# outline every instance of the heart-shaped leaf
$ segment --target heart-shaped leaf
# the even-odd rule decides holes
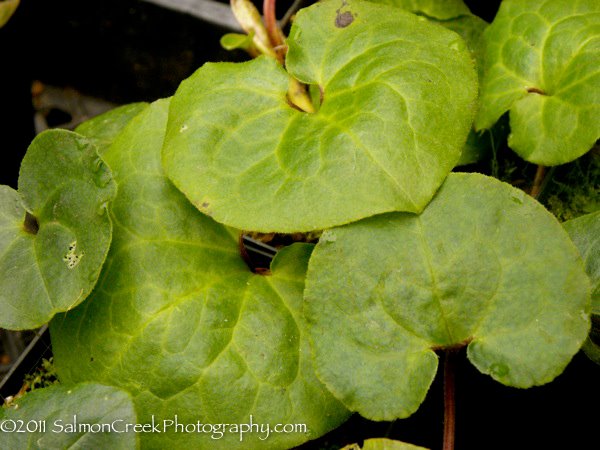
[[[302,82],[319,87],[323,93],[320,108],[314,115],[291,108],[286,99],[290,76],[272,60],[263,58],[240,64],[206,64],[180,86],[172,102],[163,152],[163,160],[167,174],[197,208],[223,223],[247,230],[292,232],[320,229],[349,222],[378,213],[395,210],[419,211],[426,205],[458,159],[471,125],[477,83],[472,61],[462,39],[454,33],[396,8],[353,0],[341,2],[332,0],[318,3],[298,13],[288,40],[287,70]]]
[[[479,112],[475,124],[478,129],[490,128],[506,111],[510,110],[511,133],[508,145],[523,158],[536,164],[555,165],[574,160],[589,150],[600,137],[600,32],[600,3],[596,0],[569,2],[561,0],[504,0],[493,22],[485,32],[484,76],[481,87]]]
[[[584,345],[583,349],[590,359],[600,365],[600,345],[596,344],[600,341],[600,210],[563,223],[563,225],[579,250],[584,261],[586,271],[592,283],[592,329],[589,336]]]
[[[240,256],[237,231],[218,224],[195,209],[167,179],[161,168],[160,151],[167,121],[168,101],[159,101],[131,121],[104,155],[119,185],[119,192],[111,208],[115,226],[113,242],[101,280],[87,303],[50,323],[57,370],[62,380],[72,382],[92,380],[121,386],[133,395],[140,420],[147,422],[154,413],[157,420],[172,420],[176,414],[180,423],[237,424],[271,424],[271,434],[250,432],[243,434],[227,431],[220,440],[206,433],[187,433],[143,434],[143,446],[162,448],[289,448],[320,435],[337,426],[349,416],[347,410],[333,398],[315,376],[301,307],[306,267],[312,246],[300,243],[280,252],[273,262],[270,275],[252,274]],[[276,433],[273,428],[279,423],[306,424],[290,433]]]
[[[437,370],[438,358],[433,350],[468,345],[468,357],[480,371],[507,385],[524,388],[549,382],[560,373],[580,347],[589,330],[589,283],[577,250],[557,220],[538,203],[522,192],[493,178],[477,174],[451,174],[427,208],[419,215],[400,213],[382,215],[325,232],[311,257],[305,291],[305,313],[308,319],[318,375],[334,394],[352,410],[374,420],[390,420],[412,414],[423,400]]]
[[[55,313],[69,310],[84,300],[94,287],[110,245],[112,227],[107,211],[107,203],[114,197],[116,189],[110,171],[100,158],[91,142],[78,134],[62,130],[50,130],[39,135],[32,143],[23,159],[19,179],[19,193],[6,186],[0,186],[0,327],[11,329],[35,328],[50,320]]]
[[[113,449],[134,449],[138,447],[136,434],[131,430],[137,421],[132,399],[127,393],[117,388],[90,383],[84,383],[73,386],[58,385],[32,391],[16,401],[9,407],[0,409],[0,448],[7,449]],[[128,423],[131,431],[126,433]]]

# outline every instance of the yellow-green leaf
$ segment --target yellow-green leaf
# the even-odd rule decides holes
[[[222,223],[248,230],[289,232],[315,230],[346,223],[379,213],[394,210],[421,211],[458,160],[471,125],[477,87],[474,65],[464,41],[456,34],[424,19],[392,7],[354,0],[343,2],[330,0],[318,3],[298,13],[289,36],[286,66],[291,74],[304,83],[318,87],[323,95],[316,113],[301,112],[290,106],[286,98],[290,77],[273,59],[262,58],[239,64],[224,63],[206,64],[180,86],[172,102],[163,152],[163,161],[167,175],[197,208]]]
[[[98,286],[86,303],[51,322],[51,331],[56,367],[61,380],[70,382],[95,381],[122,387],[133,395],[140,421],[173,420],[176,414],[180,423],[237,424],[271,424],[271,435],[254,431],[242,434],[225,429],[221,439],[213,439],[210,433],[179,433],[171,426],[164,434],[150,433],[141,436],[143,446],[156,448],[257,449],[289,448],[315,438],[336,427],[348,417],[348,412],[321,384],[314,373],[305,322],[301,312],[305,273],[312,246],[307,244],[294,245],[280,252],[272,263],[270,275],[252,274],[240,256],[239,231],[224,227],[198,211],[167,179],[161,167],[160,155],[166,124],[169,101],[163,100],[153,104],[130,122],[116,138],[104,155],[119,185],[118,195],[111,206],[111,215],[115,224],[112,245]],[[272,428],[279,424],[305,424],[291,433],[276,433]]]
[[[391,420],[412,414],[423,400],[437,370],[438,358],[434,350],[468,345],[468,357],[480,371],[507,385],[524,388],[549,382],[561,372],[586,339],[590,325],[590,286],[579,253],[557,220],[538,203],[521,191],[490,177],[477,174],[450,174],[432,201],[420,215],[400,213],[382,215],[324,232],[311,258],[305,292],[305,310],[309,323],[318,376],[348,408],[374,420]]]
[[[481,85],[480,105],[475,124],[478,129],[489,129],[506,111],[510,111],[510,127],[509,146],[524,159],[537,164],[556,165],[572,161],[587,152],[600,137],[600,6],[600,2],[593,0],[570,2],[559,0],[504,0],[493,22],[484,33],[484,74]]]
[[[31,144],[21,164],[18,192],[6,186],[0,186],[0,327],[11,329],[28,329],[37,327],[49,321],[54,314],[71,309],[83,301],[92,290],[98,278],[110,245],[112,227],[106,207],[117,191],[110,170],[99,157],[95,147],[87,138],[65,130],[49,130],[39,135]]]

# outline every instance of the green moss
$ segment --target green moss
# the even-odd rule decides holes
[[[596,146],[592,151],[572,163],[557,167],[548,174],[548,180],[545,188],[540,198],[541,202],[561,221],[569,220],[600,209],[600,147]]]

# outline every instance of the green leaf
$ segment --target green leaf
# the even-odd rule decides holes
[[[600,346],[595,342],[600,342],[600,210],[563,223],[563,225],[579,250],[584,262],[586,271],[592,283],[592,329],[588,338],[582,347],[587,356],[593,361],[600,365]]]
[[[288,41],[287,70],[302,82],[321,87],[324,100],[315,114],[301,112],[289,106],[286,99],[290,77],[273,60],[262,58],[239,64],[206,64],[180,86],[172,102],[163,154],[166,173],[197,208],[225,224],[248,230],[293,232],[320,229],[357,220],[378,213],[395,210],[419,211],[426,205],[458,159],[471,125],[476,88],[475,72],[464,42],[456,34],[408,13],[385,6],[351,0],[342,5],[339,1],[320,2],[297,13]]]
[[[523,0],[504,0],[493,22],[484,34],[485,45],[484,74],[480,91],[480,109],[475,123],[477,130],[491,127],[505,111],[510,110],[511,133],[508,145],[523,158],[536,164],[555,165],[572,161],[588,151],[600,136],[600,46],[600,3],[596,0],[583,0],[578,2]]]
[[[418,14],[424,15],[431,19],[444,20],[453,19],[465,15],[472,15],[469,9],[462,0],[369,0],[375,3],[384,4],[397,7]]]
[[[507,385],[524,388],[549,382],[560,373],[579,349],[589,330],[589,283],[578,252],[559,223],[541,205],[521,191],[490,177],[477,174],[450,174],[438,193],[421,215],[398,213],[382,215],[325,232],[311,257],[306,284],[305,310],[309,323],[318,376],[339,399],[351,409],[372,420],[390,420],[412,414],[423,400],[437,370],[438,360],[434,350],[468,345],[468,357],[480,371]]]
[[[582,256],[587,274],[590,278],[592,285],[592,313],[600,316],[600,211],[595,212],[564,222],[563,225]]]
[[[148,107],[148,103],[139,102],[125,105],[118,107],[84,122],[75,129],[76,132],[93,140],[98,149],[98,153],[102,156],[109,147],[116,136],[124,127],[128,122]]]
[[[478,69],[482,70],[482,65],[484,49],[483,44],[483,34],[485,30],[489,25],[486,21],[475,15],[470,14],[450,19],[452,20],[438,21],[439,24],[459,34],[465,41],[475,60]]]
[[[461,166],[476,163],[484,158],[490,153],[492,138],[488,132],[484,132],[480,134],[472,130],[471,130],[462,151],[461,156],[456,165]]]
[[[471,14],[469,9],[462,0],[369,0],[370,2],[380,4],[394,6],[413,13],[424,16],[432,22],[443,26],[457,33],[464,39],[478,64],[483,55],[482,36],[483,32],[488,25],[488,23],[476,15]]]
[[[426,17],[431,21],[458,33],[465,41],[472,55],[481,77],[482,73],[482,63],[483,54],[482,35],[488,23],[479,17],[472,14],[461,0],[452,1],[436,0],[368,0],[374,3],[387,4],[401,8]],[[468,136],[459,160],[456,165],[460,166],[474,163],[484,158],[490,149],[490,138],[487,134],[475,133],[472,129]]]
[[[588,358],[596,364],[600,365],[600,345],[596,344],[596,342],[590,337],[588,337],[582,347],[582,349]],[[600,337],[600,332],[595,334]]]
[[[220,38],[220,44],[224,49],[228,50],[232,50],[241,49],[246,50],[251,48],[254,46],[253,41],[253,34],[227,33]]]
[[[0,0],[0,28],[4,26],[12,16],[19,4],[21,0]]]
[[[119,192],[110,210],[115,224],[112,246],[98,288],[85,304],[50,323],[56,368],[62,381],[73,382],[91,380],[123,387],[133,395],[140,420],[147,422],[154,413],[157,420],[173,420],[176,414],[180,423],[236,424],[261,423],[265,424],[306,423],[307,432],[261,434],[256,432],[244,434],[242,443],[239,434],[226,432],[222,439],[213,439],[208,433],[175,433],[142,435],[143,446],[157,448],[288,448],[319,436],[339,425],[349,416],[347,410],[328,393],[315,376],[301,307],[306,267],[312,245],[294,245],[280,252],[273,262],[270,276],[252,274],[240,256],[238,244],[239,232],[218,224],[195,209],[168,180],[161,169],[160,152],[167,120],[168,101],[159,101],[132,120],[104,155],[119,184]]]
[[[385,438],[375,438],[371,439],[366,439],[362,447],[357,444],[349,445],[341,449],[344,450],[366,450],[428,450],[423,447],[417,446],[399,441],[389,439]]]
[[[116,189],[109,169],[99,157],[94,147],[88,139],[66,130],[49,130],[35,138],[22,161],[18,193],[7,186],[0,186],[0,327],[11,329],[35,328],[47,322],[57,312],[67,311],[83,301],[94,287],[107,254],[111,239],[111,224],[107,211],[107,203],[114,197]]]
[[[109,449],[133,449],[138,448],[136,432],[124,432],[127,424],[135,425],[137,421],[132,399],[126,392],[116,388],[92,383],[85,383],[72,386],[58,385],[33,391],[14,402],[10,407],[0,408],[0,447],[4,449]]]

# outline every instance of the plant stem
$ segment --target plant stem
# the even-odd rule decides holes
[[[304,2],[304,0],[295,0],[294,2],[287,11],[284,16],[281,20],[280,23],[280,27],[283,28],[289,23],[292,18],[292,17],[301,7]]]
[[[444,353],[444,425],[443,450],[454,450],[455,438],[455,412],[456,408],[455,401],[455,361],[458,350],[453,348],[449,348]]]
[[[537,168],[532,187],[531,186],[530,194],[533,198],[537,198],[541,192],[541,189],[545,175],[546,171],[546,167],[542,165],[538,165]]]
[[[276,0],[263,0],[263,13],[265,24],[272,46],[276,49],[280,48],[284,45],[283,38],[283,34],[277,22],[276,15],[275,6]]]

